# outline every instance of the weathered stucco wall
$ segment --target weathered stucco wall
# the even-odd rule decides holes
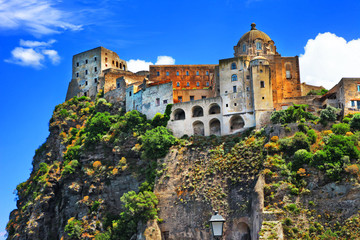
[[[130,85],[126,90],[126,112],[134,110],[139,110],[137,111],[141,112],[142,106],[142,91],[137,91],[137,86],[133,85]]]
[[[306,96],[311,90],[319,90],[326,89],[322,86],[316,86],[307,84],[304,82],[302,83],[301,84],[301,94],[302,96]]]
[[[148,119],[152,119],[156,114],[157,113],[164,113],[166,109],[167,104],[173,104],[172,84],[171,82],[165,84],[146,87],[145,89],[141,90],[142,92],[142,110],[141,108],[142,113],[146,115]]]

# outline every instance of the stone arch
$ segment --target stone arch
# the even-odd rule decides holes
[[[230,120],[230,129],[231,131],[235,131],[243,128],[245,124],[244,119],[239,115],[234,115],[236,116],[232,116]]]
[[[174,120],[184,120],[185,118],[185,112],[184,110],[179,108],[180,109],[176,109],[174,112]]]
[[[200,117],[204,116],[203,108],[200,106],[194,106],[192,109],[192,117]]]
[[[210,131],[210,135],[216,135],[220,136],[221,134],[221,126],[220,121],[216,118],[212,119],[209,123]]]
[[[229,232],[226,239],[230,239],[245,240],[251,240],[251,231],[248,224],[246,222],[240,221],[239,222],[235,221],[231,227],[230,226]]]
[[[209,114],[210,115],[215,114],[219,114],[221,113],[221,109],[219,105],[216,103],[214,103],[210,105]]]
[[[195,121],[193,124],[193,129],[194,135],[199,135],[204,136],[205,134],[204,126],[203,122],[199,121]]]

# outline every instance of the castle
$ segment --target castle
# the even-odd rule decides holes
[[[234,47],[234,57],[225,59],[221,59],[217,65],[150,65],[150,71],[142,71],[135,73],[128,71],[126,61],[120,59],[116,53],[102,47],[96,48],[73,56],[72,69],[72,78],[66,96],[66,100],[76,96],[88,96],[93,99],[100,90],[104,90],[104,97],[110,102],[121,103],[127,111],[138,110],[149,118],[153,118],[157,112],[164,113],[167,104],[173,104],[171,117],[168,126],[177,138],[186,135],[226,135],[235,133],[251,127],[259,127],[268,123],[272,112],[276,110],[285,109],[292,104],[309,104],[309,110],[315,111],[328,105],[341,108],[345,114],[360,109],[360,78],[344,79],[324,96],[306,95],[311,90],[319,90],[324,88],[300,83],[299,62],[298,57],[282,57],[276,50],[275,42],[265,33],[257,29],[253,22],[250,32],[245,33]],[[344,91],[345,87],[352,84],[356,85],[353,90]],[[348,92],[352,92],[348,97]]]

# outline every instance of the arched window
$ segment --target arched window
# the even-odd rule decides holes
[[[220,114],[220,107],[219,105],[215,103],[215,104],[212,105],[209,110],[209,115],[216,114]]]
[[[233,131],[243,128],[245,124],[244,125],[244,121],[242,117],[240,116],[233,116],[230,120],[230,127],[231,131]]]
[[[204,116],[203,109],[203,108],[199,106],[195,106],[192,111],[193,113],[193,117],[200,117]]]
[[[197,121],[193,123],[193,129],[194,135],[199,135],[204,136],[204,126],[203,122],[199,121]]]
[[[232,70],[237,69],[236,63],[233,63],[232,62],[231,67]]]
[[[231,78],[231,81],[237,81],[237,75],[235,74],[233,74]]]
[[[261,50],[262,48],[262,43],[260,42],[256,42],[256,48],[257,50]]]
[[[174,112],[174,120],[184,120],[185,118],[185,113],[183,109],[176,109]]]
[[[219,135],[217,136],[221,135],[221,125],[219,120],[215,118],[216,119],[212,119],[209,124],[210,130],[210,135]]]

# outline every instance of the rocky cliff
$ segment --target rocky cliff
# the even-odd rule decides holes
[[[7,229],[9,239],[183,239],[212,239],[208,220],[216,209],[227,220],[224,229],[224,239],[232,240],[265,239],[358,239],[360,222],[358,217],[360,189],[358,184],[360,173],[358,165],[360,133],[345,123],[324,127],[317,122],[272,125],[265,129],[224,137],[186,137],[176,140],[165,127],[169,117],[171,107],[151,120],[136,111],[124,113],[121,105],[109,104],[100,95],[94,103],[88,97],[74,98],[56,107],[49,125],[50,134],[47,140],[35,153],[31,175],[27,181],[17,186],[17,208],[11,213]]]

